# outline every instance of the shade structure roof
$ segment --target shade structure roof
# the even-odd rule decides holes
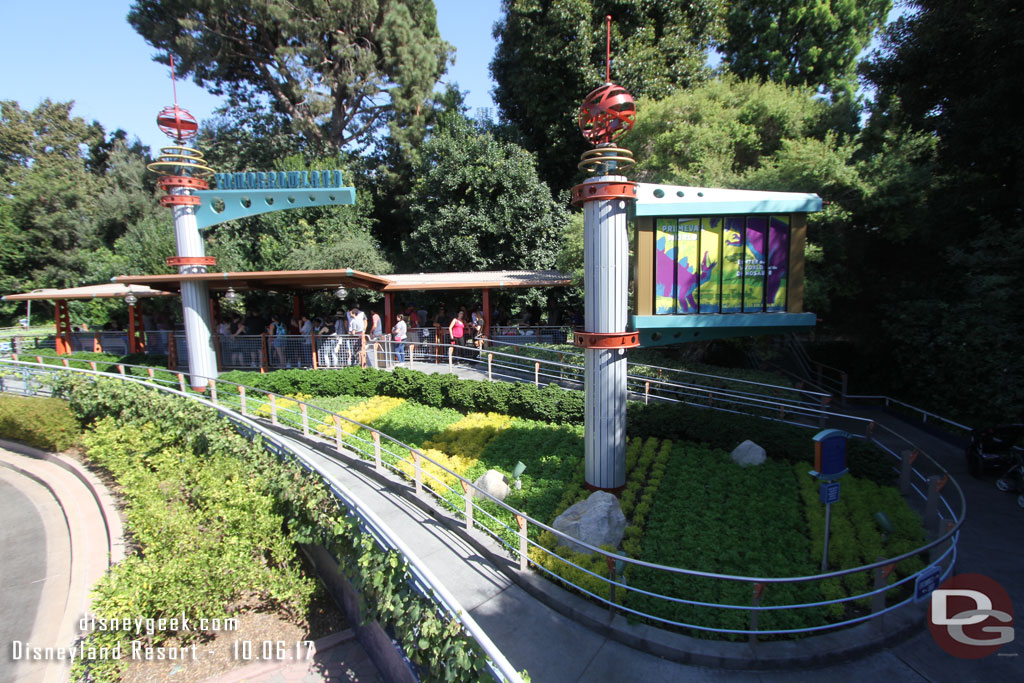
[[[230,287],[236,290],[311,291],[338,287],[370,289],[381,292],[565,286],[571,284],[571,276],[557,271],[531,270],[374,275],[350,269],[327,270],[239,272],[125,276],[113,278],[118,283],[146,286],[169,292],[178,292],[181,281],[205,281],[212,291],[223,291]]]
[[[35,290],[26,293],[5,295],[1,298],[6,301],[49,300],[77,300],[103,298],[124,298],[129,292],[140,298],[164,296],[171,296],[171,292],[161,290],[138,284],[112,283],[101,284],[61,289],[48,288]]]

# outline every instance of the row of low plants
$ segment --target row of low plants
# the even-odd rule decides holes
[[[411,588],[407,567],[396,554],[379,549],[331,495],[321,481],[292,462],[282,462],[261,447],[242,438],[212,409],[134,384],[69,375],[57,386],[82,424],[93,425],[85,441],[90,453],[114,474],[125,493],[131,530],[142,549],[112,572],[97,591],[96,615],[142,614],[156,618],[178,614],[214,617],[240,598],[240,592],[257,591],[268,603],[300,613],[309,588],[284,557],[286,549],[294,560],[295,543],[321,543],[339,560],[342,571],[363,597],[368,619],[375,619],[391,629],[424,678],[432,680],[478,680],[488,677],[484,656],[456,622],[440,619],[434,606]],[[251,546],[225,534],[229,528],[264,546]],[[101,680],[109,673],[97,668],[88,674]],[[252,569],[240,569],[246,561],[252,563]],[[269,578],[260,584],[259,571]]]
[[[584,392],[551,387],[538,388],[531,385],[477,380],[461,380],[452,375],[429,374],[403,368],[387,371],[351,367],[337,370],[281,370],[270,373],[236,371],[223,374],[222,396],[229,390],[228,381],[284,395],[304,395],[316,397],[355,396],[387,396],[410,399],[429,407],[448,408],[464,413],[489,412],[545,422],[581,425],[583,421]],[[813,453],[812,432],[807,429],[754,417],[674,403],[630,403],[627,407],[627,433],[635,437],[652,437],[707,444],[712,447],[730,450],[737,445],[737,434],[756,435],[755,439],[775,460],[806,461]],[[882,484],[894,481],[893,462],[872,445],[851,439],[849,451],[849,467],[854,474]]]

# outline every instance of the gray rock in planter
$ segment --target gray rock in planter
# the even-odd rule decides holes
[[[571,506],[556,518],[552,526],[563,533],[594,546],[609,545],[617,547],[622,540],[626,524],[626,520],[617,497],[609,492],[598,491],[593,493],[586,499]],[[573,551],[588,554],[594,553],[580,545],[566,541],[560,538],[558,542]]]
[[[475,481],[474,485],[490,496],[498,500],[503,502],[507,496],[510,490],[509,486],[505,477],[502,473],[494,469],[490,469]],[[480,491],[473,490],[473,496],[481,496]]]
[[[755,466],[763,464],[766,459],[766,451],[761,447],[752,441],[746,440],[734,449],[730,455],[731,460],[742,467]]]

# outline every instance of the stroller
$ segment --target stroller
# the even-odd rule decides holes
[[[978,478],[988,469],[1001,470],[1003,474],[996,480],[996,487],[1003,492],[1018,491],[1018,505],[1024,509],[1024,448],[1019,445],[1024,432],[1024,424],[1006,424],[973,431],[971,441],[966,452],[969,473]]]

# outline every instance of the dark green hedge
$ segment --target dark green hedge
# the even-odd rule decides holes
[[[428,374],[402,368],[391,372],[353,367],[333,370],[281,370],[264,374],[255,372],[233,371],[220,375],[220,379],[282,394],[302,393],[317,396],[337,396],[341,395],[370,396],[381,395],[410,399],[431,407],[448,407],[463,412],[492,412],[555,423],[582,424],[584,403],[582,392],[566,390],[552,386],[541,388],[528,384],[516,384],[478,380],[461,380],[453,375]]]
[[[72,446],[78,441],[81,431],[66,402],[55,398],[4,396],[0,395],[0,437],[21,441],[31,446],[48,451],[62,451]]]

